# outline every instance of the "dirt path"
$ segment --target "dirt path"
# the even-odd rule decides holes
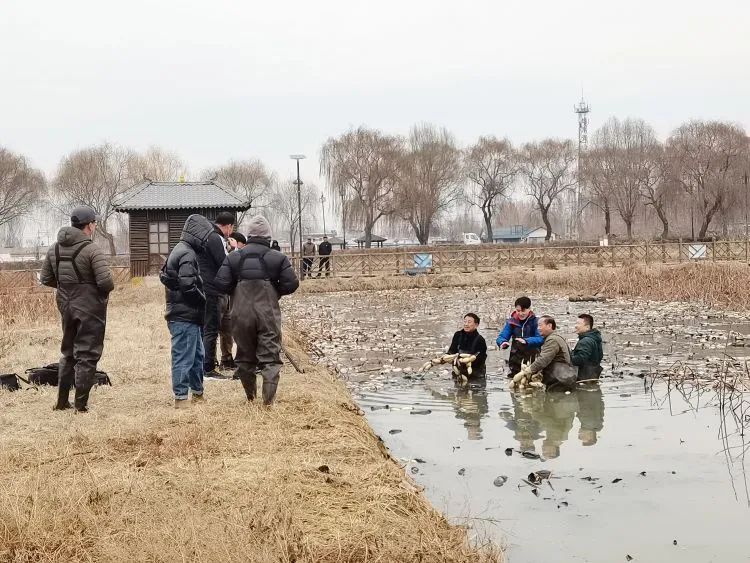
[[[321,368],[310,363],[301,344],[288,334],[287,346],[306,368],[303,376],[288,367],[283,372],[278,404],[271,410],[246,405],[238,382],[206,382],[207,405],[182,412],[171,408],[168,334],[162,317],[163,295],[158,287],[118,290],[112,300],[102,368],[111,374],[114,387],[94,389],[90,414],[52,413],[55,388],[0,394],[0,474],[6,486],[0,487],[0,561],[486,561],[502,559],[496,549],[481,551],[468,546],[466,530],[450,525],[428,502],[390,456],[364,420],[343,385]],[[14,327],[14,344],[2,361],[2,371],[15,371],[57,360],[58,324],[46,322],[38,326]]]

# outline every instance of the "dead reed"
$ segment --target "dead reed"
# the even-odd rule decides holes
[[[301,293],[317,293],[334,291],[389,290],[416,288],[467,287],[502,287],[509,291],[526,293],[546,291],[569,294],[600,293],[613,297],[624,297],[671,301],[698,301],[710,306],[721,306],[744,310],[750,308],[750,269],[747,265],[729,262],[670,265],[632,265],[621,267],[562,267],[555,269],[516,268],[490,272],[479,272],[390,277],[368,277],[343,279],[314,280],[303,282]]]
[[[114,386],[94,389],[90,414],[53,413],[54,387],[12,393],[0,391],[0,517],[0,561],[24,562],[125,561],[277,561],[282,562],[499,561],[502,555],[494,548],[479,549],[468,545],[466,529],[453,526],[434,510],[373,433],[343,385],[326,370],[308,360],[301,343],[290,331],[285,343],[305,366],[304,376],[284,368],[278,404],[271,410],[245,403],[238,382],[206,382],[207,404],[183,412],[172,409],[169,374],[169,338],[163,318],[163,295],[160,288],[144,287],[118,291],[112,296],[102,368],[111,374]],[[56,322],[14,327],[15,344],[1,360],[3,371],[15,371],[57,360],[59,329]]]

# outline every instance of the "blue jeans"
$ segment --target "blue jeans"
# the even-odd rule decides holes
[[[175,399],[180,400],[187,399],[190,390],[194,395],[203,395],[203,376],[204,348],[202,338],[202,326],[193,323],[175,321],[167,323],[171,336],[172,368],[172,385]]]

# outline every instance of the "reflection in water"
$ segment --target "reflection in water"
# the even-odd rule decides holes
[[[457,383],[454,389],[443,392],[432,390],[432,395],[437,398],[450,400],[457,419],[463,420],[467,433],[467,440],[482,440],[481,419],[487,415],[489,411],[485,377],[463,386]]]
[[[518,441],[521,451],[536,451],[535,440],[541,439],[541,431],[545,432],[541,448],[543,457],[550,459],[559,457],[562,445],[567,439],[577,416],[580,426],[578,438],[585,447],[597,444],[598,432],[602,431],[604,418],[604,402],[601,389],[597,386],[579,388],[569,393],[547,393],[519,394],[511,393],[513,404],[513,414],[502,411],[500,415],[506,422],[506,426],[514,431],[514,438]]]

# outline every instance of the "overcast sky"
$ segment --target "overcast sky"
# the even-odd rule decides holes
[[[650,122],[662,137],[689,118],[728,119],[750,127],[750,3],[744,0],[511,1],[334,0],[269,2],[166,0],[92,1],[2,0],[0,10],[0,144],[29,157],[34,164],[50,174],[68,151],[107,140],[141,150],[155,144],[180,154],[195,173],[233,158],[259,157],[284,177],[294,170],[288,154],[307,153],[302,175],[317,176],[319,146],[329,137],[361,124],[403,134],[413,123],[425,121],[450,128],[465,145],[481,134],[508,135],[515,143],[548,136],[577,136],[576,118],[571,110],[583,91],[592,108],[592,130],[610,116],[638,116]]]

